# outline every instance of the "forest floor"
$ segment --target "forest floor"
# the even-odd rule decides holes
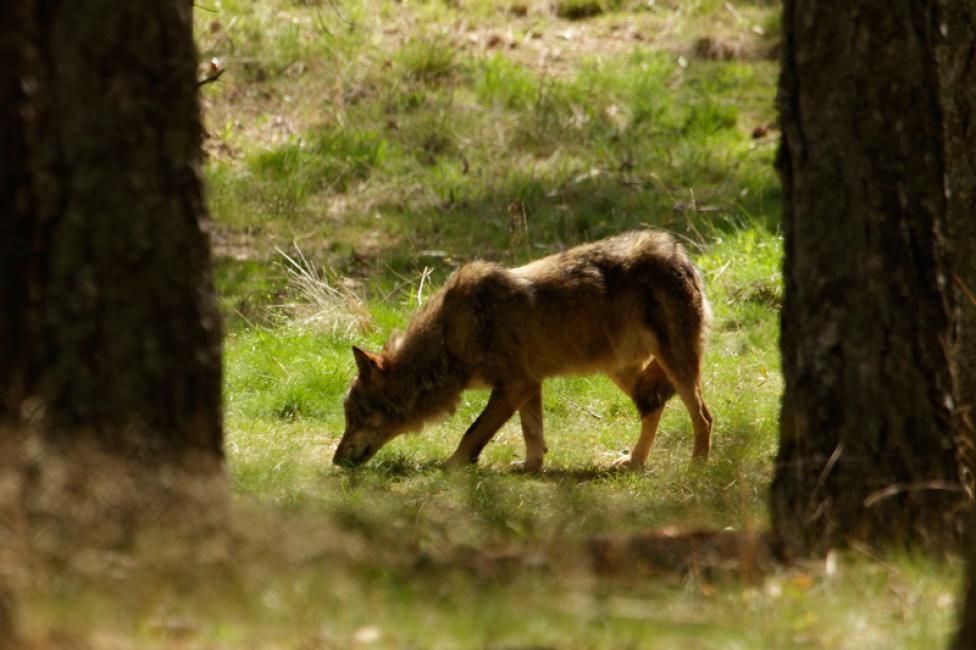
[[[201,0],[194,6],[202,77],[222,73],[203,87],[209,195],[219,297],[225,317],[226,448],[233,495],[231,540],[218,570],[174,566],[156,555],[157,539],[101,580],[67,579],[39,598],[26,628],[67,630],[97,648],[929,648],[944,647],[955,617],[959,566],[922,557],[879,558],[858,549],[789,567],[728,565],[679,570],[631,556],[613,570],[594,563],[592,540],[654,534],[665,537],[703,530],[754,532],[767,528],[766,495],[777,445],[777,413],[782,383],[777,342],[781,283],[780,190],[773,165],[778,136],[774,109],[779,4],[757,0]],[[460,263],[473,257],[516,263],[642,225],[669,229],[683,240],[703,272],[715,315],[704,370],[704,393],[717,422],[709,465],[692,467],[689,417],[677,401],[668,406],[645,472],[615,473],[607,470],[635,440],[638,423],[633,405],[604,377],[557,379],[544,386],[545,423],[550,450],[542,474],[513,474],[508,465],[523,455],[520,432],[511,422],[488,447],[478,467],[450,473],[438,469],[485,402],[485,392],[467,393],[455,415],[416,434],[395,439],[361,470],[341,471],[329,463],[343,428],[342,399],[355,370],[350,345],[377,349]]]

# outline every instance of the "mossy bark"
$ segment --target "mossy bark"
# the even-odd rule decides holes
[[[959,536],[958,511],[963,502],[957,458],[953,375],[950,366],[955,307],[947,260],[948,205],[944,188],[948,162],[935,49],[940,33],[939,9],[934,5],[906,1],[787,0],[784,4],[784,47],[778,99],[783,135],[778,164],[784,189],[785,287],[781,341],[785,387],[782,405],[780,446],[770,498],[772,524],[789,550],[806,554],[857,541],[879,544],[952,545]]]

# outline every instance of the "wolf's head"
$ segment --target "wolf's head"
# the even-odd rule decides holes
[[[353,351],[359,371],[344,402],[346,427],[342,438],[334,454],[333,461],[336,465],[354,466],[364,464],[385,444],[408,428],[408,423],[397,403],[391,384],[388,359],[384,353],[378,354],[371,353],[354,346]]]

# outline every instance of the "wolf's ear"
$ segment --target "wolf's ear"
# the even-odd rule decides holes
[[[383,367],[382,358],[377,355],[365,351],[354,345],[352,349],[359,371],[360,377],[367,379],[377,372],[382,370]]]

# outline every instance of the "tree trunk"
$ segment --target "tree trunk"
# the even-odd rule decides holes
[[[787,0],[784,4],[784,50],[778,100],[784,134],[778,162],[784,188],[785,286],[781,341],[785,386],[781,417],[781,443],[769,502],[773,524],[788,549],[802,554],[854,542],[944,545],[958,539],[957,509],[962,502],[953,421],[955,415],[950,355],[954,303],[946,262],[947,201],[942,188],[947,167],[935,49],[940,27],[936,6],[908,1]]]
[[[88,0],[83,2],[19,0],[0,5],[0,239],[0,475],[0,561],[14,539],[58,543],[65,529],[53,520],[72,513],[73,532],[104,534],[114,542],[133,516],[147,514],[143,497],[161,499],[156,514],[177,497],[187,473],[220,481],[222,460],[220,332],[214,301],[200,172],[202,127],[199,119],[191,0]],[[10,613],[0,598],[0,639]],[[88,509],[72,510],[79,498],[89,498]],[[98,526],[114,520],[112,531]],[[0,565],[0,582],[8,567]]]
[[[193,450],[214,458],[221,454],[221,415],[219,327],[214,303],[207,237],[202,229],[205,211],[198,171],[201,158],[201,128],[195,78],[196,56],[192,36],[192,6],[189,0],[123,2],[92,0],[88,2],[15,2],[3,10],[13,19],[3,21],[5,49],[14,49],[13,65],[6,64],[5,118],[3,210],[12,216],[0,224],[0,300],[0,398],[5,419],[41,422],[50,436],[64,439],[91,438],[103,448],[129,456],[181,458]]]
[[[952,276],[959,308],[956,344],[953,356],[961,430],[960,455],[966,483],[971,491],[973,484],[973,471],[976,466],[976,438],[974,434],[976,394],[976,70],[974,58],[976,38],[976,8],[967,0],[940,0],[942,41],[938,51],[947,156],[950,162],[947,177],[949,228],[951,246]],[[971,515],[967,537],[969,572],[964,588],[959,630],[954,646],[957,650],[976,648],[976,522]]]
[[[971,519],[969,523],[968,545],[968,573],[964,584],[962,596],[962,604],[959,614],[959,628],[952,647],[956,650],[971,650],[976,647],[976,533]]]
[[[942,40],[938,50],[946,151],[950,162],[946,180],[947,186],[952,283],[957,293],[958,321],[953,359],[957,390],[957,405],[964,429],[963,449],[965,466],[972,471],[976,457],[974,450],[973,432],[976,425],[976,278],[976,67],[976,7],[964,0],[942,0],[940,4]]]

